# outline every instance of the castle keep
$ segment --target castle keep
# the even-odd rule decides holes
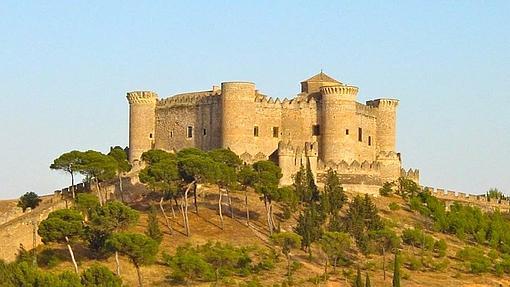
[[[395,147],[396,137],[396,113],[398,99],[374,99],[363,104],[357,102],[358,87],[343,84],[322,72],[301,83],[301,93],[291,100],[268,97],[256,89],[255,84],[248,82],[222,82],[221,87],[213,86],[212,90],[180,94],[164,99],[159,99],[156,93],[149,91],[134,91],[126,94],[130,107],[129,142],[129,160],[135,164],[139,161],[142,153],[153,148],[174,151],[193,146],[204,150],[227,147],[239,155],[242,160],[249,163],[267,159],[275,161],[281,168],[283,173],[282,184],[290,184],[295,173],[303,166],[309,165],[319,180],[327,169],[337,170],[345,188],[365,192],[376,192],[382,183],[406,176],[418,182],[419,174],[417,170],[404,171],[401,166],[401,158]]]

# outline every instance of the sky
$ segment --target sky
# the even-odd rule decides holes
[[[67,151],[93,149],[107,152],[110,146],[128,145],[128,106],[125,94],[132,90],[154,90],[163,98],[179,92],[208,89],[224,81],[243,80],[255,82],[259,90],[274,97],[290,98],[299,92],[299,82],[322,70],[342,82],[360,87],[358,102],[385,97],[399,99],[397,149],[402,153],[403,167],[420,168],[421,184],[477,194],[493,187],[510,194],[510,111],[510,5],[508,1],[160,1],[0,1],[0,198],[15,198],[28,191],[46,194],[68,185],[71,181],[66,174],[48,169],[54,158]]]

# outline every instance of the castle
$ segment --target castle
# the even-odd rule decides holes
[[[144,151],[155,148],[171,151],[192,147],[208,150],[216,148],[227,148],[238,154],[243,161],[248,163],[267,159],[275,161],[282,169],[281,185],[291,184],[293,175],[303,166],[309,165],[318,182],[329,168],[337,171],[345,188],[356,191],[374,193],[385,181],[392,181],[403,175],[419,182],[419,170],[402,170],[401,157],[396,150],[396,113],[398,99],[379,99],[368,101],[364,104],[356,102],[358,88],[338,81],[321,72],[301,83],[301,93],[291,100],[270,97],[257,90],[253,82],[222,82],[221,87],[213,86],[212,90],[180,94],[164,99],[159,99],[156,93],[149,91],[135,91],[126,93],[130,108],[129,137],[129,160],[136,165]]]

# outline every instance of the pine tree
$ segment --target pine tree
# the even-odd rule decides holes
[[[322,229],[321,227],[324,222],[324,218],[323,218],[318,210],[317,204],[313,203],[308,207],[299,216],[297,225],[295,229],[295,232],[302,237],[301,245],[303,249],[308,250],[310,257],[311,255],[311,249],[310,247],[312,243],[317,241],[321,237],[322,233]]]
[[[371,287],[371,285],[368,273],[366,273],[366,276],[365,287]]]
[[[395,253],[394,266],[394,271],[392,285],[394,287],[400,287],[400,267],[398,257],[398,253],[399,252]]]
[[[354,287],[363,287],[363,284],[361,276],[361,272],[359,267],[358,265],[357,274],[354,284]]]
[[[148,217],[148,227],[147,225],[146,235],[153,239],[154,240],[159,243],[161,242],[163,238],[163,234],[159,226],[156,208],[152,205],[150,206]]]

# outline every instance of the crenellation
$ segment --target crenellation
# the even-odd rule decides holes
[[[154,92],[141,91],[128,93],[128,101],[130,105],[130,162],[137,162],[144,151],[154,148],[177,151],[183,148],[195,147],[207,150],[218,148],[229,148],[237,154],[246,163],[270,159],[278,162],[284,175],[281,184],[288,184],[301,165],[308,164],[316,177],[327,169],[334,168],[349,185],[370,183],[371,188],[382,183],[395,180],[402,174],[418,183],[419,175],[417,170],[400,171],[402,167],[400,154],[396,150],[396,114],[397,100],[383,99],[368,101],[366,105],[357,102],[358,87],[344,84],[321,72],[301,83],[301,92],[291,99],[272,97],[260,92],[252,82],[224,82],[210,90],[177,94],[165,99],[159,100]]]

